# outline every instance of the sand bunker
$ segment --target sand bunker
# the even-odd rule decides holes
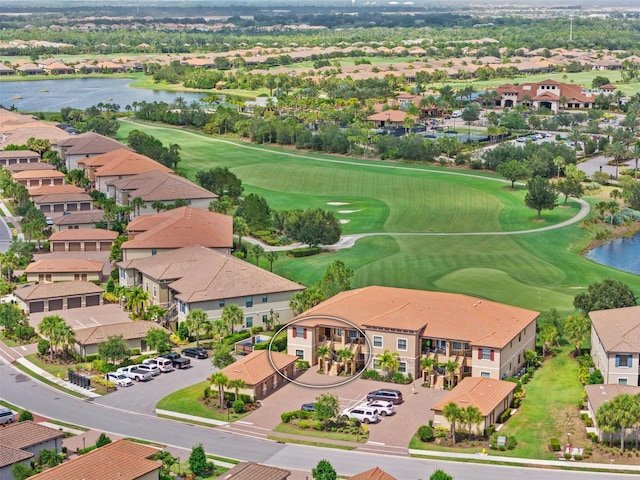
[[[339,220],[340,224],[346,224],[350,222],[350,220],[348,219],[341,219]]]
[[[343,214],[347,214],[359,212],[362,210],[339,210],[338,213]]]
[[[345,202],[327,202],[327,205],[337,206],[341,206],[348,205],[351,203]]]

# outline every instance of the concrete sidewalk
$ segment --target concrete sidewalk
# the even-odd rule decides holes
[[[6,221],[8,223],[10,222],[13,226],[12,228],[7,225],[12,236],[14,231],[17,233],[17,238],[24,242],[24,235],[21,230],[20,224],[18,219],[12,216],[12,214],[5,204],[6,200],[0,200],[0,209],[3,213]]]
[[[22,356],[15,361],[29,370],[51,382],[56,384],[68,390],[76,392],[91,398],[101,397],[99,395],[89,390],[82,388],[55,376],[37,366]]]

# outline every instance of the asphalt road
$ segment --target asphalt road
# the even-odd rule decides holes
[[[203,427],[164,419],[141,413],[132,404],[128,407],[134,411],[127,411],[70,396],[41,384],[9,365],[4,360],[0,360],[0,395],[3,399],[40,415],[114,434],[139,438],[187,449],[201,443],[208,453],[233,458],[258,462],[297,470],[310,471],[320,459],[327,458],[341,475],[352,475],[373,467],[378,466],[398,478],[407,480],[428,478],[435,469],[441,468],[459,480],[487,480],[519,478],[530,480],[554,480],[559,478],[570,480],[583,480],[596,478],[603,480],[617,480],[625,477],[611,473],[594,473],[463,463],[392,456],[288,444],[283,444],[230,433],[223,427],[215,428]],[[144,385],[135,385],[132,389],[144,388]]]
[[[10,230],[6,223],[6,218],[0,214],[0,253],[3,253],[9,250],[12,238]]]

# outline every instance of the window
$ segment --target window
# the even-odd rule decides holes
[[[469,351],[471,349],[470,344],[465,342],[464,345],[464,349],[465,351]]]
[[[304,351],[299,349],[295,350],[295,352],[296,357],[300,360],[303,360],[304,358]]]
[[[398,338],[397,341],[397,350],[406,351],[407,349],[407,339],[402,338]]]
[[[149,285],[148,280],[147,282],[146,280],[144,284],[145,286],[144,290],[148,292],[149,290]]]
[[[263,324],[267,322],[268,320],[268,315],[262,315],[262,320]]]
[[[251,328],[253,325],[253,317],[249,316],[251,317],[246,317],[246,328]]]
[[[460,342],[454,341],[453,343],[452,341],[452,346],[453,350],[458,350],[458,351],[462,350],[462,342]]]
[[[294,327],[292,332],[293,336],[293,337],[302,338],[306,339],[307,333],[306,328],[302,327]]]
[[[482,377],[480,378],[490,378],[490,373],[488,372],[481,372],[480,376]]]
[[[157,249],[153,249],[152,248],[151,253],[152,256],[157,254]]]
[[[518,342],[521,342],[521,332],[518,337]]]
[[[153,298],[157,298],[157,287],[155,284],[153,287]]]
[[[494,359],[494,350],[486,348],[479,348],[478,351],[478,359],[485,360],[489,360],[493,361]]]
[[[342,329],[337,328],[335,329],[334,330],[334,335],[341,337],[343,334],[343,333]]]
[[[179,309],[180,313],[185,313],[186,310],[185,303],[181,301],[179,301],[178,306],[179,304]]]
[[[621,385],[627,385],[628,383],[628,379],[626,378],[619,378],[618,380],[618,384]]]
[[[628,354],[618,354],[617,356],[616,354],[615,365],[617,367],[628,368],[632,367],[632,356]]]
[[[221,308],[225,307],[225,300],[223,299],[219,301],[219,307]]]
[[[248,309],[249,308],[253,306],[253,297],[247,297],[246,300],[245,305]]]
[[[268,301],[268,295],[264,294],[266,295],[262,295],[262,303],[267,303]]]
[[[126,270],[124,268],[120,268],[120,277],[122,280],[126,280]]]
[[[382,336],[373,336],[373,347],[376,348],[382,348],[383,346],[383,340]]]
[[[378,368],[379,370],[379,364],[377,359],[374,359],[373,362],[373,369],[377,370]]]
[[[407,366],[406,362],[400,362],[398,372],[404,374],[406,374],[407,370]]]
[[[348,330],[348,338],[353,339],[358,337],[358,332],[355,330]]]

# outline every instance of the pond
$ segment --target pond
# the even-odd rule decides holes
[[[207,95],[199,93],[192,93],[161,91],[129,87],[135,80],[124,78],[75,78],[73,79],[0,82],[0,104],[6,108],[13,106],[20,111],[35,111],[58,112],[63,108],[68,107],[83,109],[102,103],[112,103],[120,106],[120,110],[124,111],[126,105],[131,105],[135,102],[160,102],[171,103],[180,95],[188,104]]]
[[[628,238],[619,238],[590,250],[585,256],[598,263],[620,270],[636,274],[640,274],[640,232],[632,237]]]

